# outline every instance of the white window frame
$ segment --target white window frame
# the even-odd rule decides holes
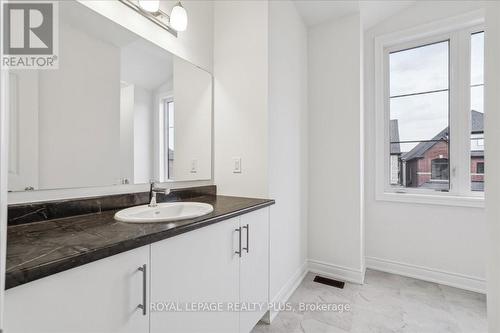
[[[435,22],[410,29],[381,36],[375,38],[375,82],[376,148],[376,176],[375,183],[377,200],[426,204],[431,204],[474,207],[484,207],[484,193],[471,191],[470,170],[470,36],[473,32],[484,31],[484,11],[477,11],[471,13]],[[450,140],[449,150],[450,172],[450,192],[441,192],[429,189],[413,188],[395,188],[390,185],[390,152],[389,123],[390,119],[389,82],[389,53],[433,43],[450,40],[449,49],[449,118]]]

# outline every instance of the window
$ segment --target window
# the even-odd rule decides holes
[[[449,203],[454,200],[473,205],[480,202],[484,185],[484,113],[483,100],[484,78],[484,29],[477,23],[485,20],[477,14],[470,14],[470,23],[465,22],[463,17],[446,21],[455,28],[443,33],[444,22],[437,22],[428,26],[376,38],[375,80],[377,153],[376,176],[377,198],[399,201],[409,201]],[[429,199],[425,199],[424,194],[430,194]],[[402,192],[411,195],[400,196]],[[438,36],[434,31],[441,31]]]
[[[476,165],[476,173],[479,174],[484,174],[484,162],[478,162]]]
[[[448,160],[449,120],[449,41],[445,40],[430,44],[396,51],[389,53],[389,68],[390,90],[389,100],[390,116],[390,141],[391,157],[397,156],[399,161],[396,165],[399,173],[403,175],[396,184],[391,183],[395,187],[406,187],[434,189],[444,191],[450,189],[448,180],[449,168]]]
[[[161,99],[160,110],[160,125],[159,129],[160,145],[160,169],[161,181],[171,180],[174,176],[173,170],[174,162],[174,137],[175,139],[174,130],[174,102],[172,97]]]
[[[438,158],[431,161],[431,179],[433,180],[444,181],[448,181],[449,179],[449,168],[448,159],[444,158]]]

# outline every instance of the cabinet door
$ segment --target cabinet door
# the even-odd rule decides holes
[[[242,243],[244,248],[241,260],[240,275],[240,302],[252,304],[254,303],[263,304],[268,304],[269,300],[269,213],[268,208],[249,213],[241,216],[242,236],[243,236]],[[263,316],[266,312],[268,308],[264,308],[260,311],[242,311],[240,314],[240,333],[248,333]]]
[[[188,332],[199,333],[234,333],[238,331],[238,312],[194,311],[184,312],[161,309],[161,303],[168,304],[178,304],[182,309],[195,303],[233,303],[238,301],[238,289],[239,257],[235,252],[238,246],[238,233],[239,219],[235,218],[215,224],[156,243],[151,245],[151,292],[152,308],[156,307],[156,312],[151,310],[151,320],[150,325],[151,333],[184,333]]]
[[[143,300],[143,273],[137,269],[144,264],[148,264],[149,256],[149,245],[94,262],[7,290],[5,297],[5,332],[14,333],[107,333],[111,332],[128,333],[148,333],[148,316],[143,314],[137,307]]]

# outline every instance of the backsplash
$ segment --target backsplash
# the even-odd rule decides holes
[[[43,202],[17,204],[8,206],[8,225],[16,225],[81,215],[98,213],[111,210],[116,210],[138,205],[147,204],[149,199],[149,192],[123,194],[85,198],[58,200]],[[216,185],[203,186],[177,189],[172,189],[170,194],[166,195],[159,193],[157,195],[158,202],[175,201],[192,198],[204,195],[216,195]]]

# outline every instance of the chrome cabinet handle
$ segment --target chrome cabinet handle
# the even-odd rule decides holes
[[[145,264],[137,269],[143,273],[143,287],[142,304],[139,304],[137,308],[142,309],[142,314],[145,315],[147,314],[147,309],[146,304],[147,300],[146,297],[147,291],[147,287],[146,264]]]
[[[246,226],[243,226],[243,229],[246,229],[246,247],[243,248],[244,251],[245,249],[248,254],[249,252],[249,224],[246,224]]]
[[[241,233],[242,233],[241,227],[238,228],[234,230],[239,233],[239,244],[238,251],[235,251],[235,254],[238,254],[240,258],[242,255],[242,237]]]

